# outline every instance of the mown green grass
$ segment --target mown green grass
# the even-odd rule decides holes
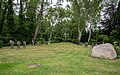
[[[90,55],[91,49],[90,47],[86,48],[83,46],[81,46],[69,43],[59,43],[55,44],[46,45],[38,46],[27,46],[27,48],[25,49],[17,50],[16,48],[12,49],[9,48],[11,47],[5,47],[0,49],[0,75],[120,75],[120,59],[112,60],[104,59],[92,58]],[[31,64],[39,64],[43,65],[35,68],[28,68],[28,64],[29,66]]]

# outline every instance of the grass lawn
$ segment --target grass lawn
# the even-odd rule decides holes
[[[120,75],[120,59],[112,60],[104,59],[92,58],[90,55],[91,49],[90,47],[86,48],[83,46],[81,46],[69,43],[59,43],[55,44],[46,45],[38,46],[27,46],[27,48],[25,49],[17,50],[16,48],[14,49],[10,49],[10,47],[4,47],[0,49],[0,75]],[[35,68],[29,68],[27,67],[31,64],[38,64],[42,65]]]

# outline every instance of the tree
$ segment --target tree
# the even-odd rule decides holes
[[[85,13],[84,15],[85,12],[83,2],[78,0],[70,0],[70,1],[72,5],[72,7],[73,15],[75,19],[75,23],[77,26],[78,31],[79,35],[78,37],[79,43],[81,41],[82,31],[84,30],[85,26]]]
[[[100,2],[101,4],[102,0],[97,1],[99,0],[68,0],[71,2],[72,6],[73,15],[75,19],[75,23],[77,26],[78,31],[79,35],[78,38],[80,42],[83,30],[86,28],[86,21],[87,23],[88,19],[91,24],[89,30],[89,34],[90,32],[89,36],[88,41],[90,40],[91,32],[92,27],[91,29],[92,25],[91,27],[92,23],[94,23],[95,22],[93,18],[97,17],[95,16],[99,17],[96,15],[99,15],[100,7]]]
[[[97,24],[99,19],[100,19],[100,14],[102,6],[101,5],[102,0],[84,0],[85,7],[86,11],[85,9],[86,13],[87,18],[88,16],[88,21],[89,25],[87,27],[89,34],[88,38],[88,42],[89,42],[91,38],[92,32],[94,30],[94,26],[95,28]]]
[[[43,16],[44,4],[44,0],[41,1],[41,6],[39,16],[38,20],[39,24],[37,24],[34,35],[33,39],[34,43],[36,39],[38,34],[39,28],[42,22],[41,21]]]
[[[117,41],[120,40],[120,35],[119,37],[120,33],[120,1],[119,1],[116,12],[115,13],[115,17],[113,23],[115,26],[115,30],[119,33],[117,34],[113,34],[118,36],[116,38]],[[111,33],[112,33],[112,32],[111,31]],[[112,37],[112,36],[111,35],[111,37]]]
[[[5,19],[6,12],[7,8],[7,3],[4,1],[0,1],[0,35],[2,32]]]
[[[110,32],[115,29],[115,25],[114,20],[115,22],[115,17],[116,13],[114,12],[116,12],[116,8],[118,0],[114,0],[110,1],[109,0],[105,0],[103,6],[104,4],[102,12],[104,13],[103,16],[102,21],[101,19],[101,23],[104,28],[104,34],[108,35],[109,36],[110,36]]]
[[[115,18],[114,23],[116,24],[116,28],[119,29],[120,29],[120,1],[119,1],[117,9]]]
[[[13,1],[12,0],[8,0],[8,5],[7,18],[7,31],[8,35],[6,36],[12,37],[14,33],[14,28],[15,24],[14,19],[14,14],[13,5]]]

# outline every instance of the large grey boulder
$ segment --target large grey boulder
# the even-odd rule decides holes
[[[96,57],[102,58],[115,59],[117,56],[115,49],[114,49],[112,44],[108,43],[104,44],[101,44],[93,47],[92,51],[91,56]]]

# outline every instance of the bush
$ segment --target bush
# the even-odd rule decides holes
[[[38,38],[37,40],[40,44],[44,44],[45,43],[45,39],[43,38]]]
[[[110,32],[110,38],[112,42],[114,42],[118,40],[118,32],[116,30],[112,30],[112,32]]]
[[[104,36],[106,37],[103,37],[103,42],[105,43],[109,43],[110,41],[109,37],[108,36]]]
[[[104,42],[105,43],[109,43],[110,41],[108,36],[106,35],[99,35],[97,40],[98,44],[102,44]]]
[[[117,57],[120,58],[120,47],[118,46],[114,46],[115,49],[117,54]]]
[[[45,45],[48,45],[48,43],[49,42],[45,41]]]
[[[53,36],[52,38],[49,38],[49,43],[55,43]]]
[[[74,39],[71,41],[75,44],[79,45],[80,43],[79,39]]]
[[[63,42],[63,39],[60,37],[55,37],[54,40],[55,43],[58,43]]]
[[[69,39],[64,40],[64,42],[72,42],[72,41],[69,37]]]
[[[0,40],[0,48],[4,47],[3,46],[3,41]]]
[[[87,43],[90,45],[92,45],[98,41],[94,39],[92,39]]]

